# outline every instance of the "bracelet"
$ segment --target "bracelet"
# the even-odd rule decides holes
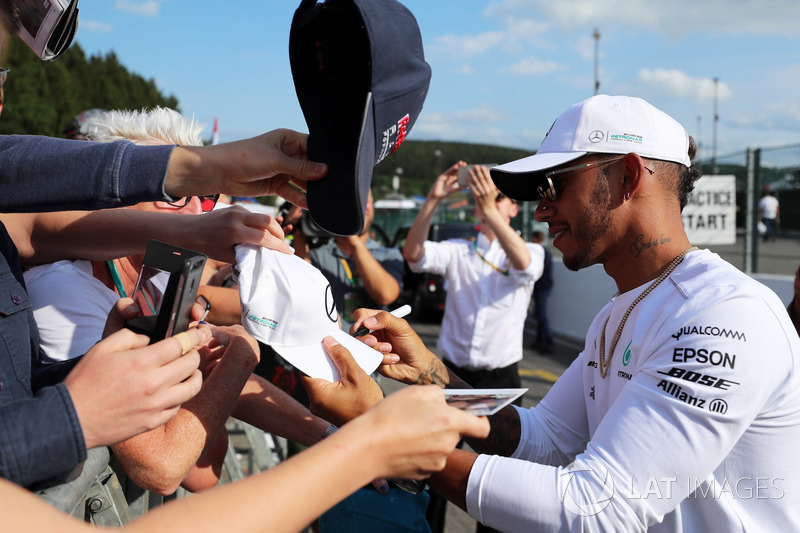
[[[333,424],[330,424],[325,430],[322,439],[324,439],[328,437],[337,431],[338,431],[339,428]]]

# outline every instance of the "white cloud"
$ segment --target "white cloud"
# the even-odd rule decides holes
[[[495,0],[483,11],[486,16],[504,19],[551,19],[558,26],[567,30],[582,29],[586,27],[627,27],[644,28],[668,37],[675,37],[698,32],[709,32],[717,34],[798,37],[798,21],[800,17],[800,3],[795,0],[771,0],[767,4],[761,0],[702,0],[673,0],[666,2],[655,0],[642,0],[634,3],[622,0],[573,0],[565,2],[554,2],[550,0]]]
[[[670,96],[693,99],[697,102],[710,102],[714,100],[716,90],[716,96],[719,101],[724,101],[732,98],[733,92],[725,82],[720,81],[715,84],[712,78],[693,78],[680,70],[654,69],[640,69],[638,73],[638,80],[652,90],[656,92],[663,92]]]
[[[499,109],[488,106],[481,106],[474,108],[442,113],[422,113],[415,124],[413,131],[423,138],[431,138],[455,140],[460,140],[468,142],[487,142],[498,135],[495,126],[504,122],[505,116]]]
[[[787,99],[780,101],[770,101],[764,105],[764,112],[763,119],[773,127],[786,132],[796,132],[800,127],[800,103],[795,99]]]
[[[99,33],[109,33],[113,30],[113,26],[107,23],[94,21],[89,21],[81,19],[79,23],[80,25],[80,31],[89,31]]]
[[[452,34],[444,35],[437,38],[432,45],[426,47],[426,54],[453,59],[462,59],[472,57],[484,53],[498,45],[504,38],[503,32],[487,32],[478,35],[470,36],[460,36]]]
[[[566,66],[551,60],[524,59],[503,69],[503,70],[514,74],[527,75],[546,75],[554,72],[567,70]]]
[[[120,0],[115,3],[115,9],[132,14],[154,17],[158,16],[160,10],[160,6],[158,2],[152,1],[133,3]]]
[[[545,35],[553,28],[553,24],[549,22],[543,22],[537,19],[529,18],[525,18],[509,17],[504,20],[504,26],[508,36],[509,46],[514,46],[518,43],[523,43],[542,48],[553,49],[554,45]]]

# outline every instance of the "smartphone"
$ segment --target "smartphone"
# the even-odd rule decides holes
[[[469,171],[477,165],[471,164],[461,167],[459,167],[457,171],[457,182],[459,186],[463,188],[468,186]],[[479,164],[479,166],[484,166],[490,168],[497,166],[499,166],[495,163],[486,163],[482,164]]]
[[[138,333],[147,335],[152,343],[186,330],[191,320],[191,309],[196,297],[207,255],[155,240],[151,240],[148,244],[140,273],[133,296],[140,309],[141,315],[126,322],[126,327]]]

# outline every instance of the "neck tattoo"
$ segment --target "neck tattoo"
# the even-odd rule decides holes
[[[682,261],[687,254],[698,249],[695,245],[678,255],[656,279],[633,301],[624,314],[615,332],[610,345],[608,359],[605,356],[605,348],[606,330],[610,317],[610,313],[604,324],[601,334],[599,352],[599,367],[601,378],[605,379],[607,375],[615,349],[627,320],[636,305],[666,279]]]

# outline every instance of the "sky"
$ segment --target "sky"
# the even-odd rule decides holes
[[[640,96],[677,119],[700,144],[700,158],[720,157],[752,147],[774,147],[800,143],[800,2],[796,0],[481,0],[406,0],[402,2],[415,16],[421,31],[426,58],[432,69],[431,85],[423,110],[407,139],[483,143],[535,151],[555,118],[571,105],[594,95],[596,58],[600,94]],[[288,55],[290,21],[300,1],[81,0],[77,40],[88,54],[115,52],[126,68],[154,81],[163,93],[177,97],[183,113],[207,124],[206,137],[210,138],[213,122],[218,118],[220,142],[237,140],[282,127],[307,131],[293,86]]]

